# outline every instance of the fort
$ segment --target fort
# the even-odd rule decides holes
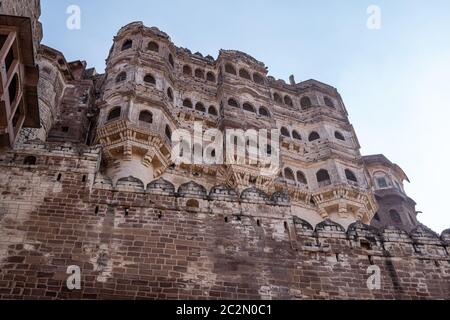
[[[84,61],[67,61],[62,52],[41,43],[43,28],[39,22],[40,4],[38,0],[3,0],[0,9],[0,299],[450,299],[450,228],[439,235],[417,221],[416,203],[405,193],[404,183],[408,178],[401,168],[382,155],[361,155],[359,142],[342,98],[335,88],[315,80],[296,82],[293,75],[288,83],[271,77],[263,63],[240,51],[221,50],[217,59],[177,47],[163,31],[139,22],[130,23],[119,30],[107,56],[105,73],[99,74]],[[229,163],[208,165],[172,162],[173,133],[181,129],[193,133],[195,122],[201,122],[204,129],[277,130],[280,134],[279,148],[275,150],[280,160],[279,169],[271,175],[261,175],[262,164]],[[66,286],[68,266],[78,266],[81,271],[81,288],[72,290]],[[381,287],[373,288],[366,284],[374,265],[379,268]]]

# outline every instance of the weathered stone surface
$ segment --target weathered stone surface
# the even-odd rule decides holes
[[[130,23],[119,30],[108,58],[106,74],[98,75],[82,61],[67,62],[62,53],[39,44],[38,1],[1,1],[1,13],[24,15],[33,19],[38,61],[41,69],[38,94],[42,128],[22,131],[20,140],[14,148],[0,151],[0,299],[373,299],[450,299],[450,231],[444,231],[440,237],[417,221],[414,201],[404,193],[403,182],[407,177],[400,168],[382,156],[361,157],[358,142],[337,89],[314,80],[297,83],[292,76],[289,84],[269,76],[263,63],[240,51],[222,50],[217,59],[176,47],[165,33],[154,27],[148,28],[139,22]],[[258,175],[260,170],[249,165],[174,165],[170,159],[171,143],[169,136],[177,127],[190,131],[194,120],[200,120],[206,128],[277,128],[282,134],[280,151],[281,169],[272,177]],[[71,291],[66,286],[67,266],[81,267],[81,289]],[[374,290],[368,289],[369,267],[380,267],[381,287]]]

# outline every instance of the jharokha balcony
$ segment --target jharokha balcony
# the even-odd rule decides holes
[[[0,147],[13,147],[17,139],[21,127],[40,128],[38,99],[37,94],[37,88],[39,72],[34,60],[34,52],[31,26],[31,22],[29,18],[0,15],[0,124]]]

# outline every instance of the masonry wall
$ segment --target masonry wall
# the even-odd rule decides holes
[[[0,194],[0,299],[22,298],[29,299],[121,298],[168,299],[326,299],[418,299],[427,298],[448,299],[450,295],[450,258],[448,254],[448,238],[440,239],[418,233],[410,235],[394,228],[378,232],[359,224],[351,226],[347,232],[329,220],[316,226],[315,231],[305,221],[290,216],[289,207],[244,202],[229,204],[225,201],[207,201],[210,210],[184,207],[186,198],[164,192],[146,192],[133,190],[131,182],[128,191],[108,190],[93,184],[99,161],[99,150],[94,148],[52,147],[41,145],[32,151],[38,158],[35,166],[22,165],[26,152],[1,155],[0,168],[1,187]],[[68,265],[78,265],[82,271],[82,290],[69,291],[66,287]],[[372,264],[381,267],[381,290],[367,289],[367,268]],[[245,208],[242,216],[233,216],[233,205]]]

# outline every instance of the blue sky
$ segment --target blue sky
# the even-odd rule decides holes
[[[101,72],[113,38],[121,26],[133,21],[142,21],[148,26],[156,26],[169,34],[176,45],[217,57],[219,49],[237,49],[248,53],[268,65],[270,75],[288,81],[289,75],[294,74],[297,82],[313,78],[337,87],[343,98],[365,154],[382,153],[405,170],[411,181],[406,187],[407,193],[418,203],[419,219],[438,232],[450,227],[450,211],[447,201],[450,177],[449,169],[450,147],[450,2],[446,0],[349,1],[333,0],[300,1],[250,0],[207,1],[99,0],[41,0],[44,43],[63,52],[68,60],[84,60]],[[67,7],[74,4],[81,8],[81,30],[66,29]],[[371,4],[381,8],[381,30],[370,30],[365,26],[369,16],[366,11]]]

